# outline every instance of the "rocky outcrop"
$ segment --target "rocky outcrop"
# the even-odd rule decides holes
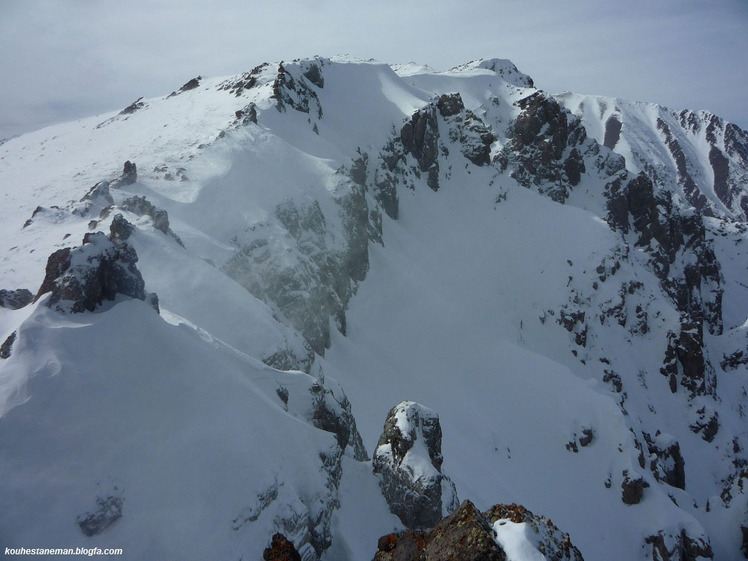
[[[317,465],[325,483],[308,495],[295,496],[296,482],[292,479],[277,479],[256,494],[253,500],[235,516],[232,522],[232,530],[239,532],[246,526],[255,522],[268,510],[275,512],[272,524],[276,531],[292,537],[301,557],[306,561],[318,560],[333,542],[333,515],[340,506],[339,489],[343,472],[343,457],[348,456],[359,462],[369,461],[354,419],[349,401],[341,387],[331,380],[326,380],[320,364],[314,364],[314,376],[296,373],[278,376],[278,384],[274,392],[283,408],[296,418],[330,434],[331,439],[311,453],[318,459]],[[281,384],[282,378],[291,381],[290,385]]]
[[[272,87],[277,110],[284,111],[289,107],[299,112],[316,115],[317,119],[322,118],[323,112],[317,93],[312,85],[319,87],[319,82],[323,80],[321,73],[311,75],[316,81],[311,80],[301,72],[297,75],[286,67],[283,63],[279,63],[276,77]],[[312,68],[306,68],[307,74]],[[301,69],[294,68],[294,72]]]
[[[686,479],[685,472],[685,462],[680,450],[680,446],[677,440],[662,434],[658,430],[654,437],[644,432],[644,436],[650,456],[650,468],[656,479],[674,487],[685,490]]]
[[[313,404],[312,421],[315,427],[332,433],[336,435],[338,445],[342,451],[349,445],[353,451],[354,458],[359,461],[368,461],[369,459],[361,437],[357,429],[356,422],[351,410],[351,406],[347,397],[340,391],[340,398],[336,397],[333,391],[316,382],[311,387],[311,391],[314,397]]]
[[[391,511],[398,516],[405,526],[412,528],[432,527],[442,516],[453,511],[457,504],[456,490],[451,480],[442,473],[441,439],[442,435],[438,414],[415,402],[403,401],[392,409],[388,414],[373,457],[374,472],[381,475],[380,487]]]
[[[127,186],[133,184],[137,182],[137,167],[135,163],[128,160],[124,163],[122,175],[115,181],[110,185],[114,188],[119,188]]]
[[[508,557],[501,544],[502,530],[510,525],[524,525],[531,536],[526,545],[535,549],[536,556],[555,561],[583,561],[582,553],[571,543],[569,535],[560,531],[548,518],[536,516],[520,505],[497,505],[481,514],[470,501],[464,501],[451,515],[443,519],[430,531],[409,530],[396,534],[391,534],[381,537],[378,542],[378,550],[373,561],[505,561]]]
[[[82,532],[88,537],[92,537],[100,534],[122,517],[122,512],[124,499],[120,496],[97,497],[97,508],[92,512],[88,512],[78,517],[76,521]]]
[[[12,351],[12,347],[17,337],[17,332],[13,331],[5,340],[0,347],[0,359],[6,359],[10,357]]]
[[[630,474],[628,470],[623,471],[623,478],[621,486],[622,492],[621,498],[623,503],[627,505],[635,505],[640,503],[643,498],[645,488],[649,487],[649,485],[640,474]]]
[[[375,157],[364,154],[354,162],[350,173],[356,172],[356,179],[370,191],[381,210],[393,220],[399,217],[399,188],[415,189],[416,182],[424,179],[427,186],[436,192],[440,189],[440,176],[450,179],[451,166],[447,165],[444,170],[441,162],[456,148],[473,165],[482,166],[491,165],[491,150],[496,137],[491,128],[474,113],[466,108],[459,93],[448,93],[440,96],[411,115],[402,126],[399,133],[387,141]],[[377,217],[370,221],[376,225]]]
[[[169,233],[169,221],[167,211],[158,208],[147,200],[144,196],[137,196],[137,195],[124,200],[121,205],[121,208],[140,216],[148,215],[153,221],[154,228],[165,233]]]
[[[134,114],[137,111],[145,107],[145,103],[142,101],[143,97],[140,97],[131,104],[122,110],[119,114],[121,116]]]
[[[427,185],[436,192],[439,188],[439,175],[438,150],[439,130],[436,115],[436,108],[432,103],[415,112],[403,126],[400,132],[400,141],[404,150],[405,154],[411,154],[416,160],[418,164],[418,171],[427,174]]]
[[[85,212],[78,211],[79,214],[84,215],[90,208],[92,206],[97,203],[101,206],[106,206],[113,205],[114,201],[110,191],[110,183],[107,181],[101,181],[97,183],[82,197],[80,202],[88,202],[89,203],[85,208]]]
[[[713,367],[704,354],[704,327],[713,335],[720,335],[723,329],[722,314],[722,276],[712,243],[708,238],[702,215],[692,209],[681,210],[673,201],[672,195],[656,191],[650,178],[642,173],[633,178],[617,178],[606,187],[608,213],[607,219],[611,227],[629,236],[635,246],[642,248],[650,257],[651,269],[660,280],[660,285],[681,314],[680,329],[669,333],[661,374],[669,378],[671,391],[675,392],[679,386],[684,388],[692,398],[698,395],[714,395],[716,391],[716,377]]]
[[[431,531],[407,531],[400,534],[392,534],[379,539],[378,546],[379,551],[374,555],[374,561],[445,561],[458,558],[462,561],[503,561],[507,559],[505,552],[494,540],[491,526],[488,521],[475,507],[470,501],[465,501],[449,516],[439,521]]]
[[[123,201],[121,205],[122,209],[133,213],[139,216],[148,216],[152,220],[154,228],[172,237],[179,245],[183,246],[181,239],[171,230],[167,211],[157,207],[147,200],[145,196],[139,196],[135,195]]]
[[[477,166],[489,165],[491,161],[491,147],[496,138],[492,130],[479,118],[471,111],[466,109],[459,93],[442,94],[435,103],[448,128],[447,135],[450,141],[459,143],[461,153],[470,161]]]
[[[301,561],[301,557],[291,541],[287,539],[282,533],[275,533],[272,537],[270,546],[263,551],[263,561]]]
[[[538,550],[546,559],[560,561],[564,560],[573,561],[583,561],[583,556],[577,547],[573,545],[569,534],[561,531],[549,518],[541,515],[536,515],[521,505],[513,504],[497,504],[482,514],[494,528],[495,532],[499,533],[499,528],[509,524],[525,524],[533,537],[534,544]]]
[[[511,138],[497,158],[503,170],[511,167],[511,175],[517,182],[526,187],[532,187],[553,200],[562,203],[568,198],[571,188],[579,183],[581,176],[586,170],[583,155],[587,138],[586,131],[577,118],[561,107],[557,101],[543,92],[539,91],[517,102],[521,112],[512,125]]]
[[[181,94],[188,91],[198,88],[202,79],[202,76],[198,76],[191,79],[180,87],[179,90],[173,92],[166,98],[170,98]]]
[[[645,538],[645,545],[651,548],[651,558],[655,561],[705,561],[713,558],[713,552],[708,537],[701,535],[693,537],[684,529],[675,532],[661,531]]]
[[[126,242],[133,228],[121,215],[117,215],[112,223],[109,237],[102,232],[89,233],[84,236],[82,247],[59,249],[48,258],[45,278],[36,296],[36,300],[46,293],[51,293],[46,305],[62,312],[75,313],[93,311],[106,300],[113,300],[118,294],[141,300],[146,300],[158,311],[156,294],[146,294],[144,281],[136,265],[138,259],[134,248]]]
[[[27,289],[20,288],[22,289],[10,290],[0,289],[0,307],[13,310],[16,310],[24,307],[33,301],[34,295]]]

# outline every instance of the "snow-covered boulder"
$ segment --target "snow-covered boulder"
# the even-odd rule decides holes
[[[88,233],[84,236],[82,247],[58,249],[48,259],[45,278],[37,294],[36,299],[49,292],[51,293],[46,305],[60,311],[74,313],[93,311],[105,300],[113,301],[118,294],[142,300],[148,300],[157,309],[155,295],[148,295],[145,291],[145,284],[141,274],[136,265],[138,258],[134,248],[127,243],[127,239],[134,228],[119,214],[113,219],[109,237],[102,232]]]
[[[441,470],[443,459],[441,452],[442,433],[438,415],[433,411],[413,401],[402,401],[388,413],[373,459],[374,472],[382,475],[380,486],[391,510],[409,528],[432,527],[441,517],[453,512],[457,505],[457,498],[454,483]]]

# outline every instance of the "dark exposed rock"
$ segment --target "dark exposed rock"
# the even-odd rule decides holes
[[[253,68],[250,72],[246,72],[236,78],[225,81],[219,85],[218,89],[222,91],[228,91],[238,97],[244,93],[244,90],[249,90],[256,86],[257,82],[257,78],[262,72],[264,70],[269,67],[269,63],[263,63]]]
[[[585,447],[589,446],[593,442],[594,438],[594,433],[593,429],[589,428],[582,428],[582,434],[579,438],[579,442],[580,446]]]
[[[410,119],[403,126],[400,133],[400,140],[406,153],[414,156],[421,172],[427,173],[427,183],[431,189],[435,191],[439,190],[438,175],[439,170],[438,157],[438,147],[439,131],[434,104],[430,104],[415,112]]]
[[[380,486],[392,512],[409,528],[431,527],[446,513],[451,512],[457,505],[455,488],[450,479],[441,473],[443,458],[441,454],[441,427],[436,413],[414,402],[404,401],[393,408],[388,414],[374,454],[373,462],[374,472],[382,476]],[[424,447],[429,457],[421,457],[419,452]],[[418,440],[423,442],[422,446],[414,447]]]
[[[110,185],[108,181],[102,181],[97,183],[82,197],[81,201],[101,201],[106,205],[113,205],[114,201],[109,189]]]
[[[556,100],[544,93],[539,91],[517,102],[522,111],[512,126],[512,137],[499,155],[498,160],[503,168],[513,165],[512,176],[522,185],[528,188],[532,186],[555,201],[563,203],[568,197],[571,187],[577,184],[586,169],[582,155],[582,147],[587,139],[586,131],[578,119],[560,106]]]
[[[200,83],[203,77],[199,76],[191,79],[182,86],[181,86],[179,90],[171,93],[168,98],[175,96],[190,90],[196,89],[200,84]]]
[[[622,501],[628,505],[634,505],[640,503],[643,497],[645,488],[649,487],[649,485],[639,474],[634,477],[630,477],[627,469],[623,473],[623,478],[621,486],[622,490]]]
[[[729,161],[720,149],[715,146],[711,146],[709,154],[709,161],[712,167],[714,174],[714,179],[713,188],[715,193],[721,201],[725,202],[729,208],[731,195],[729,182],[730,178]]]
[[[319,64],[313,63],[309,65],[309,68],[302,75],[313,84],[320,88],[324,88],[324,78],[321,71]]]
[[[91,537],[98,535],[122,517],[122,510],[124,501],[122,497],[118,496],[97,497],[97,509],[79,516],[76,521],[82,531],[86,536]]]
[[[491,162],[491,146],[496,139],[494,134],[472,111],[466,110],[462,122],[458,121],[456,122],[461,153],[470,161],[474,164],[480,166],[489,165]],[[450,126],[450,136],[454,135],[454,128]]]
[[[659,431],[654,437],[644,432],[644,437],[649,451],[650,457],[655,456],[651,461],[650,468],[656,479],[674,487],[685,490],[685,462],[681,454],[679,443],[673,439],[666,439],[660,435]]]
[[[110,239],[114,242],[118,243],[127,241],[136,228],[126,220],[121,214],[116,214],[110,225]]]
[[[697,410],[696,413],[698,417],[697,420],[690,424],[689,427],[694,433],[699,434],[707,442],[711,442],[719,431],[719,420],[718,413],[704,406]]]
[[[594,430],[590,428],[583,428],[581,431],[581,436],[574,433],[572,439],[565,445],[567,450],[577,453],[579,452],[579,447],[583,448],[591,445],[595,438]]]
[[[547,518],[535,515],[520,505],[497,505],[481,514],[470,501],[464,501],[451,515],[439,521],[431,531],[407,530],[398,534],[388,534],[379,539],[374,561],[505,561],[508,557],[495,538],[494,526],[508,524],[526,524],[528,533],[534,534],[532,541],[536,544],[537,552],[546,559],[557,561],[583,561],[582,554],[572,543],[568,534],[562,532]]]
[[[660,369],[661,373],[671,379],[671,390],[675,391],[674,382],[686,389],[692,397],[699,395],[713,395],[716,390],[716,378],[712,367],[705,359],[703,353],[703,331],[701,324],[683,323],[678,334],[670,332],[663,365]]]
[[[450,94],[444,94],[440,96],[437,102],[437,106],[442,117],[447,117],[460,114],[465,108],[461,97],[459,93],[452,93]]]
[[[40,213],[45,211],[44,207],[40,206],[37,206],[32,213],[31,217],[25,221],[25,222],[22,227],[24,229],[29,226],[33,223],[33,219]]]
[[[367,179],[367,170],[369,157],[367,153],[363,153],[356,159],[352,163],[350,169],[350,176],[353,182],[361,186],[365,186]]]
[[[289,541],[282,533],[275,533],[272,537],[270,546],[263,551],[263,561],[301,561],[301,557],[291,541]]]
[[[27,289],[22,289],[10,290],[0,289],[0,307],[13,310],[16,310],[24,307],[33,301],[34,295]]]
[[[729,370],[734,370],[740,366],[748,364],[748,352],[742,349],[740,349],[724,356],[720,363],[721,368],[726,371]]]
[[[153,221],[154,228],[166,234],[170,233],[169,226],[168,212],[157,207],[147,200],[145,196],[139,196],[135,195],[122,202],[121,208],[140,216],[149,216]]]
[[[625,178],[619,178],[607,186],[609,225],[625,234],[632,230],[636,237],[635,245],[643,248],[650,256],[650,264],[662,287],[681,314],[680,330],[669,334],[661,373],[669,378],[672,392],[680,385],[686,389],[691,397],[698,395],[714,395],[716,391],[716,376],[713,368],[704,355],[704,324],[712,334],[720,334],[723,328],[722,315],[722,276],[712,243],[708,240],[702,216],[695,212],[678,210],[669,196],[655,193],[652,181],[643,172],[624,185]],[[643,309],[637,311],[638,330],[649,329]]]
[[[48,259],[45,272],[45,277],[35,297],[35,301],[39,299],[42,295],[52,291],[56,288],[56,280],[61,277],[68,269],[70,265],[70,260],[71,248],[63,248],[52,253]]]
[[[688,168],[688,162],[681,145],[675,137],[667,123],[661,118],[657,118],[657,129],[662,132],[665,144],[668,148],[675,162],[676,166],[678,181],[688,202],[697,209],[707,215],[711,215],[712,212],[707,199],[701,191],[691,175]]]
[[[582,310],[571,310],[569,311],[562,309],[559,312],[558,324],[561,325],[569,332],[573,335],[575,344],[582,347],[585,347],[587,343],[588,326],[585,322],[586,313]]]
[[[615,147],[619,140],[622,127],[622,123],[615,115],[611,115],[605,123],[605,132],[603,145],[611,150]]]
[[[450,516],[441,520],[429,534],[429,538],[424,550],[425,557],[431,561],[447,561],[451,559],[460,559],[466,561],[502,561],[506,559],[506,554],[494,541],[490,524],[477,510],[471,502],[465,500]]]
[[[109,185],[113,188],[118,188],[126,186],[133,184],[137,182],[137,168],[136,164],[128,160],[124,163],[122,175],[117,180]]]
[[[651,558],[655,561],[697,561],[707,559],[713,559],[713,552],[707,536],[691,537],[684,528],[678,533],[673,533],[661,531],[645,538],[645,545],[651,545]]]
[[[494,540],[491,526],[485,517],[481,515],[470,501],[465,501],[449,516],[439,521],[430,532],[407,531],[397,536],[391,536],[379,541],[380,549],[374,557],[374,561],[445,561],[458,559],[462,561],[506,561],[506,554]]]
[[[269,356],[263,358],[263,362],[269,366],[283,371],[294,370],[298,370],[309,373],[314,360],[314,350],[307,344],[305,344],[305,353],[301,356],[289,348],[279,350]]]
[[[44,293],[51,292],[47,305],[61,311],[75,313],[86,311],[93,311],[105,300],[112,300],[119,294],[146,301],[147,297],[142,277],[136,265],[138,259],[135,250],[125,241],[118,238],[115,230],[110,238],[101,232],[88,233],[84,236],[83,245],[74,249],[66,248],[54,252],[48,259],[45,278],[36,296],[37,301]],[[156,299],[150,298],[147,300],[153,305]]]
[[[120,112],[119,115],[128,115],[132,114],[141,109],[145,106],[144,102],[140,101],[144,98],[140,97],[135,101]]]
[[[397,190],[397,186],[402,178],[402,174],[397,168],[404,155],[398,148],[399,144],[392,140],[387,143],[378,157],[377,165],[374,170],[373,188],[372,189],[375,199],[380,206],[391,219],[397,220],[399,216],[399,198]]]
[[[308,84],[306,80],[302,79],[296,79],[282,63],[279,64],[277,74],[273,84],[273,91],[272,98],[276,100],[276,108],[280,111],[284,111],[288,107],[303,113],[308,113],[316,107],[316,116],[321,119],[323,112],[317,93]]]
[[[6,359],[11,356],[12,348],[17,336],[17,331],[13,331],[0,346],[0,359]]]
[[[344,394],[340,400],[336,399],[332,391],[316,383],[311,389],[314,397],[312,420],[315,427],[332,433],[336,435],[338,446],[343,450],[350,445],[354,453],[354,458],[359,461],[368,461],[368,456],[361,437],[357,429],[356,422],[351,410],[350,402]]]

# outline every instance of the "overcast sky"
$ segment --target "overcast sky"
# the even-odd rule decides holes
[[[675,108],[708,109],[748,130],[748,0],[581,0],[380,0],[363,2],[351,0],[0,0],[0,139],[47,125],[125,107],[137,98],[165,95],[196,75],[215,76],[240,73],[259,64],[316,55],[346,54],[388,62],[419,62],[441,70],[478,58],[509,58],[541,88],[555,93],[567,90],[655,102]]]

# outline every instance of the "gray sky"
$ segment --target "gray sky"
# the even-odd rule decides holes
[[[419,62],[441,70],[478,58],[509,58],[541,88],[555,93],[566,90],[655,102],[674,108],[708,109],[748,130],[748,1],[744,0],[580,0],[379,0],[375,1],[341,0],[0,0],[0,139],[47,125],[125,107],[137,98],[165,95],[196,75],[217,76],[247,71],[257,64],[316,55],[346,54],[388,62]]]

